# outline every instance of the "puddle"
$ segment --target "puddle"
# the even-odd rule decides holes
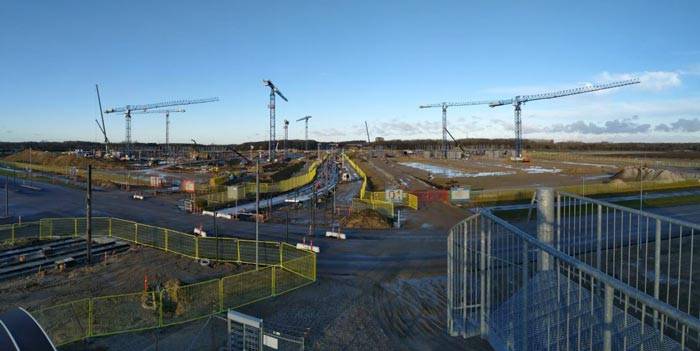
[[[527,168],[521,169],[525,172],[529,174],[535,174],[554,173],[560,173],[561,171],[560,169],[554,168],[545,168],[538,166],[532,166]]]
[[[416,162],[402,162],[398,164],[426,171],[434,175],[451,178],[466,177],[500,176],[507,175],[515,174],[515,172],[479,172],[473,173],[465,172],[451,168]]]

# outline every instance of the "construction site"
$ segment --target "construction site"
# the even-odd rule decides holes
[[[593,42],[615,39],[604,55],[583,54],[597,51],[570,28],[595,27],[627,9],[556,9],[598,23],[593,27],[569,15],[562,31],[565,42],[545,34],[555,25],[531,11],[524,26],[518,13],[444,6],[338,4],[334,11],[303,4],[210,4],[200,19],[198,8],[173,3],[157,8],[102,9],[91,23],[66,8],[18,13],[20,34],[9,31],[7,37],[32,37],[32,51],[0,37],[0,46],[8,51],[8,86],[0,81],[0,101],[13,116],[0,121],[0,351],[257,350],[700,350],[700,207],[700,125],[692,80],[698,76],[697,64],[652,72],[635,60],[620,60],[621,51],[643,61],[656,56],[623,47],[631,35],[619,29],[587,28],[586,35],[603,31]],[[15,76],[13,70],[33,73],[41,88]],[[527,35],[558,44],[544,49],[525,39]],[[637,44],[661,45],[649,34],[635,37]],[[58,52],[49,62],[34,61],[45,49]],[[698,53],[685,47],[663,63]],[[104,13],[119,14],[121,28],[104,20]],[[618,69],[615,74],[594,65],[598,60]],[[682,42],[688,31],[661,36]],[[648,23],[620,24],[620,28],[655,27]],[[135,22],[136,13],[148,13],[149,21]],[[490,14],[505,12],[508,23]],[[509,42],[508,52],[493,44]]]

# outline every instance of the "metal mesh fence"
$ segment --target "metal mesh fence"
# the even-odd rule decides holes
[[[40,309],[32,313],[58,346],[89,337],[147,329],[182,323],[224,311],[228,308],[235,308],[290,291],[312,283],[316,280],[315,253],[298,249],[288,244],[273,242],[258,242],[259,269],[249,271],[199,283],[148,291],[83,299]],[[104,235],[197,259],[202,258],[218,261],[255,264],[256,241],[231,238],[201,238],[180,232],[116,218],[93,218],[94,236]],[[60,237],[83,236],[85,231],[85,218],[50,218],[35,222],[0,226],[0,240],[11,243],[20,239],[46,239]]]
[[[556,237],[543,241],[547,237],[546,233],[568,233],[564,226],[556,225],[557,221],[547,221],[547,214],[538,219],[538,234],[536,238],[488,212],[482,212],[461,222],[450,230],[448,240],[448,328],[451,335],[480,336],[488,340],[494,348],[513,350],[539,349],[546,350],[625,350],[632,349],[661,350],[700,349],[696,336],[700,329],[700,319],[647,293],[632,280],[624,280],[612,271],[604,272],[587,263],[588,258],[578,252],[574,255],[566,254],[578,246],[585,239],[557,241]],[[554,217],[554,205],[549,216]]]

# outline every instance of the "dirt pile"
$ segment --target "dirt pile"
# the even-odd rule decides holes
[[[381,214],[378,211],[370,209],[365,209],[358,212],[354,212],[349,216],[340,221],[342,226],[346,228],[378,229],[389,229],[391,226],[390,222]]]
[[[679,173],[664,169],[655,169],[644,167],[626,167],[621,170],[611,177],[611,181],[648,181],[671,182],[682,181],[686,179]]]
[[[30,163],[39,165],[65,167],[68,166],[74,166],[78,168],[86,168],[89,163],[100,168],[109,168],[118,167],[118,164],[78,156],[74,154],[58,153],[53,152],[32,150],[30,155],[30,151],[27,149],[9,156],[5,157],[4,160],[14,162]]]

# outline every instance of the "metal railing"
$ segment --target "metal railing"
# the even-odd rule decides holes
[[[535,237],[486,211],[465,219],[450,230],[448,240],[448,329],[451,335],[467,337],[478,336],[487,339],[494,348],[500,350],[591,350],[643,349],[649,350],[699,349],[700,320],[681,305],[673,303],[660,293],[657,299],[642,288],[643,279],[628,279],[616,273],[620,268],[616,265],[616,270],[605,270],[604,262],[616,262],[603,260],[606,250],[609,256],[623,248],[634,250],[631,246],[613,246],[597,252],[583,249],[592,247],[583,230],[579,236],[570,233],[565,224],[572,220],[564,214],[568,206],[563,205],[569,194],[560,194],[561,201],[555,201],[553,189],[543,189],[538,192],[538,229]],[[697,309],[697,294],[688,293],[691,303]],[[659,278],[659,293],[664,285]],[[670,231],[667,241],[674,239]],[[632,256],[625,254],[625,263]],[[602,262],[597,269],[593,262]],[[680,269],[685,274],[689,267]],[[584,215],[582,224],[588,220]],[[687,284],[689,291],[693,282]]]
[[[644,293],[662,301],[681,311],[700,318],[700,295],[697,290],[700,283],[700,243],[696,243],[695,235],[700,233],[700,225],[568,193],[558,192],[556,203],[557,228],[554,242],[557,249],[586,263]],[[671,324],[667,326],[680,334],[680,326]],[[696,343],[700,342],[697,334],[689,335]],[[638,305],[629,308],[638,309]]]

